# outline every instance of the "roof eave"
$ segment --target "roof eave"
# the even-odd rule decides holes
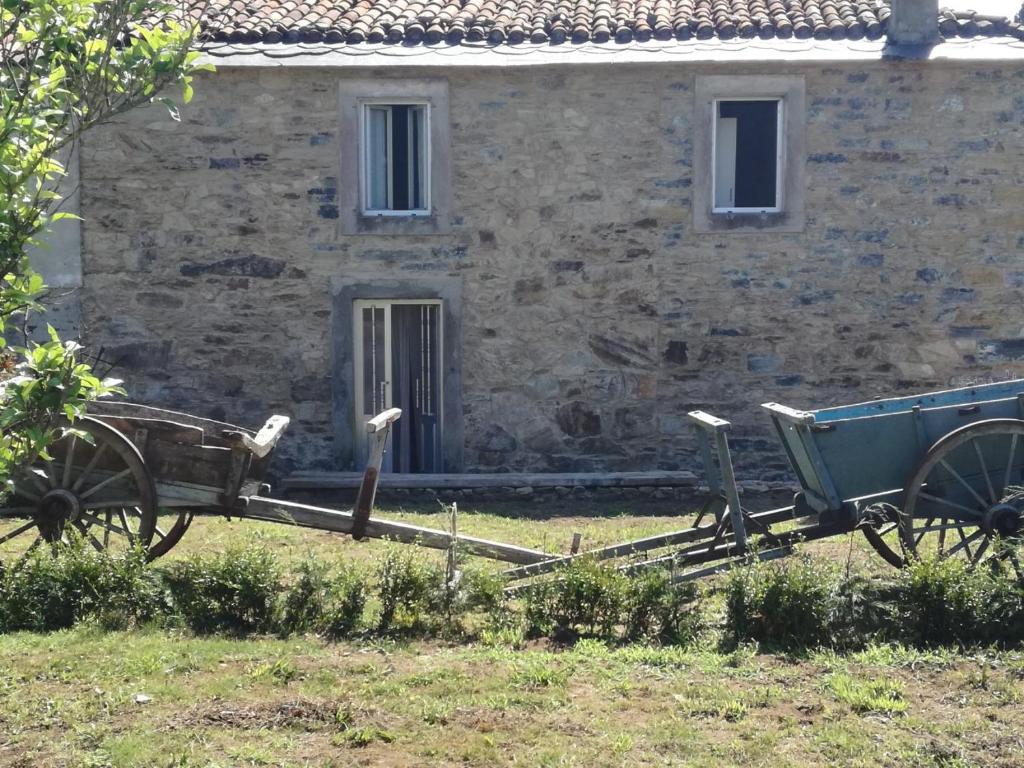
[[[346,68],[386,67],[503,68],[515,66],[546,66],[562,64],[727,63],[737,64],[760,63],[862,62],[888,60],[945,61],[1024,61],[1024,42],[1010,37],[950,39],[933,46],[892,46],[884,40],[836,41],[800,40],[696,40],[618,44],[506,45],[463,44],[459,45],[319,44],[247,44],[209,43],[201,46],[205,59],[221,67],[285,67]]]

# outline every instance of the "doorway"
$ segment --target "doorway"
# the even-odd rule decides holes
[[[382,470],[401,473],[440,473],[442,469],[441,433],[442,417],[442,311],[441,300],[358,299],[354,303],[354,348],[357,440],[366,441],[365,422],[382,411],[394,407],[402,409],[402,416],[393,428],[391,449],[385,456]]]

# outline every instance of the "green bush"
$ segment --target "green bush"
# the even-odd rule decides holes
[[[568,632],[612,637],[622,620],[629,579],[614,568],[602,564],[590,558],[583,557],[576,559],[557,571],[553,579],[533,586],[524,594],[526,622],[530,632],[535,635]]]
[[[328,637],[337,638],[349,636],[360,628],[367,600],[368,586],[366,579],[354,566],[344,564],[331,577],[329,582],[326,601],[320,627]]]
[[[146,570],[144,552],[134,551],[115,556],[99,552],[72,534],[70,544],[52,550],[47,546],[38,547],[21,560],[0,564],[0,631],[50,631],[64,629],[84,620],[95,620],[110,628],[124,628],[151,619],[166,608],[164,594],[156,575]]]
[[[624,600],[625,606],[625,637],[630,640],[653,640],[673,644],[685,644],[694,640],[703,627],[703,618],[698,606],[701,590],[692,582],[676,586],[672,585],[670,574],[663,570],[649,570],[629,578],[626,584]]]
[[[962,558],[933,559],[925,558],[910,564],[901,575],[898,604],[900,608],[901,625],[907,641],[926,646],[957,644],[964,647],[985,644],[1009,644],[1024,640],[1024,588],[1013,572],[998,565],[970,569]]]
[[[463,576],[461,586],[463,608],[470,611],[479,611],[490,617],[496,617],[509,613],[508,596],[504,593],[508,582],[500,572],[475,568],[468,568],[463,571]]]
[[[519,593],[526,634],[530,637],[539,637],[551,635],[555,631],[554,608],[556,589],[556,583],[552,580],[543,580],[530,585]]]
[[[328,596],[330,589],[330,574],[326,564],[312,559],[305,559],[298,564],[293,580],[283,596],[279,614],[278,630],[281,635],[300,634],[316,631],[322,626],[327,608]]]
[[[222,553],[191,558],[175,565],[167,572],[167,579],[177,611],[188,626],[197,633],[222,632],[240,634],[271,632],[277,627],[277,599],[283,588],[280,569],[272,553],[263,547],[252,545],[242,548],[231,548]]]
[[[841,579],[837,585],[835,613],[831,620],[830,643],[834,648],[844,650],[862,650],[873,643],[904,640],[899,631],[899,604],[900,598],[898,586],[892,579],[878,579],[859,574],[852,574]]]
[[[394,629],[409,631],[422,631],[433,622],[432,612],[441,600],[439,593],[444,587],[444,576],[439,569],[430,565],[418,551],[408,547],[390,547],[379,563],[376,572],[376,578],[380,608],[377,627],[379,632],[388,632]]]
[[[830,644],[840,610],[840,573],[833,563],[813,559],[801,553],[780,561],[755,563],[731,570],[725,585],[726,609],[726,633],[733,642],[751,640],[784,649],[810,648]]]

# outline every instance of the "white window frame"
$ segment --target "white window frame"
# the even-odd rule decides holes
[[[698,75],[694,77],[693,148],[693,186],[690,200],[694,233],[702,234],[737,234],[763,232],[804,232],[806,223],[806,131],[807,115],[805,77],[801,75],[760,75],[726,74],[722,75]],[[755,208],[724,210],[718,207],[712,193],[715,166],[713,140],[716,118],[716,101],[744,100],[783,100],[782,121],[779,137],[783,148],[777,183],[781,183],[781,192],[776,201],[778,208],[772,211]]]
[[[385,311],[384,318],[384,377],[385,387],[383,399],[384,410],[393,407],[391,345],[392,347],[391,324],[391,307],[397,305],[438,306],[437,347],[435,357],[437,364],[437,383],[438,423],[443,430],[444,418],[444,314],[443,299],[355,299],[353,303],[353,328],[355,400],[355,426],[357,439],[365,439],[365,426],[364,422],[366,397],[365,388],[363,338],[363,310],[383,307]]]
[[[785,172],[785,121],[784,116],[786,109],[784,97],[774,96],[747,96],[743,97],[726,97],[713,99],[713,119],[711,129],[711,150],[712,154],[711,195],[713,214],[745,213],[781,213],[785,208],[785,202],[783,197]],[[714,206],[714,202],[717,198],[717,140],[720,106],[724,102],[736,102],[738,101],[773,101],[777,102],[776,151],[776,172],[775,177],[776,203],[775,207],[741,207],[737,206],[721,207]]]
[[[432,166],[431,149],[431,103],[419,99],[382,98],[359,101],[359,129],[360,209],[363,216],[414,218],[431,216],[431,170]],[[368,173],[367,155],[370,145],[368,115],[371,107],[392,106],[421,106],[424,111],[424,131],[420,138],[421,148],[422,177],[421,181],[424,207],[410,210],[376,209],[370,206],[370,187]],[[392,163],[393,159],[391,127],[392,123],[389,113],[387,143],[388,150],[387,167],[388,203],[392,203]]]

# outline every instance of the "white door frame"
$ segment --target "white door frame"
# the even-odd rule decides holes
[[[392,320],[391,307],[398,305],[437,306],[437,345],[433,356],[436,362],[437,378],[437,415],[439,431],[443,431],[444,416],[443,379],[444,373],[443,366],[444,356],[443,339],[443,299],[355,299],[353,303],[354,386],[356,455],[360,465],[366,462],[365,405],[367,401],[364,382],[363,310],[374,308],[384,309],[384,353],[383,410],[393,407],[392,376]],[[440,434],[439,441],[444,438]]]

